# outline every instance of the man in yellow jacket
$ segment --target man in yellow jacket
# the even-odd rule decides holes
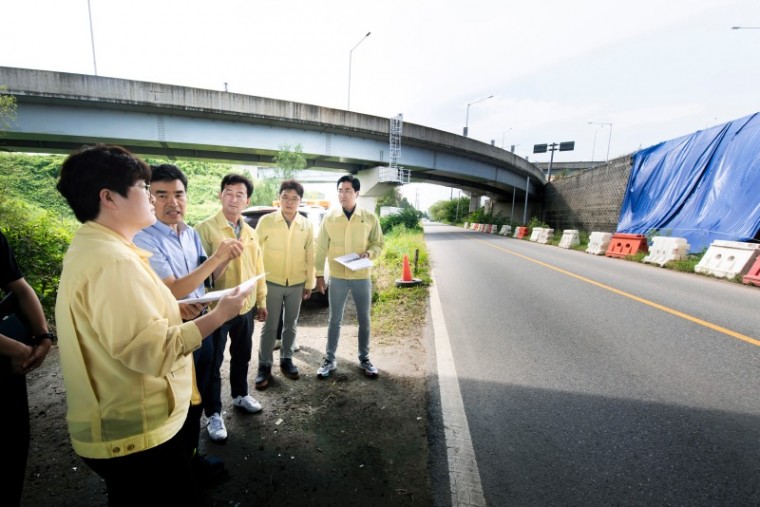
[[[360,192],[360,181],[352,175],[347,175],[340,178],[337,185],[340,208],[329,212],[322,221],[316,244],[316,290],[324,294],[326,287],[324,276],[326,258],[329,262],[330,284],[328,299],[330,308],[327,345],[324,360],[316,373],[322,377],[327,377],[338,367],[335,355],[338,345],[341,325],[346,301],[350,292],[355,303],[359,325],[358,334],[358,355],[360,366],[367,376],[375,377],[379,372],[369,359],[370,330],[370,316],[372,292],[371,279],[371,268],[352,270],[334,259],[353,253],[364,259],[375,259],[380,255],[384,242],[378,218],[374,213],[357,206],[356,202]]]
[[[255,382],[256,389],[264,389],[270,384],[273,352],[281,317],[282,321],[282,343],[280,351],[280,369],[287,378],[299,379],[299,372],[292,360],[298,318],[302,301],[310,297],[315,281],[313,228],[309,220],[298,212],[304,189],[298,181],[291,179],[281,182],[279,193],[280,210],[263,216],[257,224],[256,232],[263,252],[267,289],[267,308],[274,310],[269,312],[260,336],[258,373]],[[282,308],[282,314],[274,309]]]
[[[203,402],[209,437],[214,441],[225,441],[228,435],[222,416],[221,387],[221,369],[228,334],[230,339],[230,380],[233,407],[252,413],[259,412],[262,408],[259,402],[249,395],[247,379],[252,350],[253,319],[254,309],[257,308],[257,318],[261,323],[267,318],[265,278],[261,277],[256,284],[254,289],[240,313],[220,327],[214,334],[214,359],[208,393]],[[264,272],[263,260],[256,233],[243,219],[242,212],[249,205],[254,186],[247,177],[239,174],[228,174],[222,180],[219,196],[222,206],[218,213],[197,225],[196,229],[206,252],[212,256],[227,239],[237,239],[244,245],[242,254],[214,272],[214,288],[219,290],[232,288]]]

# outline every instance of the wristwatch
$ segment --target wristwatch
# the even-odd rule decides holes
[[[57,337],[54,333],[50,332],[46,332],[33,337],[31,345],[34,347],[39,346],[43,340],[47,339],[51,340],[53,344],[57,342]]]

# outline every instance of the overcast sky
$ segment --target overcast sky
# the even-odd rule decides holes
[[[447,0],[283,0],[266,2],[251,0],[90,0],[95,53],[93,58],[87,0],[0,0],[3,19],[0,35],[0,65],[91,74],[96,63],[98,75],[214,89],[247,94],[346,109],[348,105],[349,54],[351,62],[351,110],[389,118],[402,112],[404,121],[461,134],[469,111],[469,137],[507,148],[535,162],[548,162],[550,154],[532,155],[533,144],[575,140],[575,151],[556,153],[554,161],[603,159],[612,158],[667,140],[760,111],[760,29],[731,30],[731,26],[760,27],[760,0],[639,0],[630,3],[611,0],[473,0],[466,2]],[[417,192],[413,185],[405,192],[412,201]],[[399,164],[403,166],[403,144]]]

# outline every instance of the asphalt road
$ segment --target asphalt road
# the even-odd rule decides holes
[[[611,505],[760,506],[760,289],[642,264],[431,223],[425,230],[435,279],[486,503],[491,506],[562,505]],[[445,457],[437,454],[431,469],[444,469]],[[447,414],[438,414],[441,428]]]

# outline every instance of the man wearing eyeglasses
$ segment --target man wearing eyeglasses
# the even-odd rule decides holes
[[[187,203],[187,176],[177,167],[171,164],[151,165],[152,174],[149,189],[153,198],[157,221],[136,234],[133,241],[138,246],[154,254],[149,259],[150,265],[177,299],[203,296],[205,292],[204,281],[210,278],[215,270],[223,268],[232,260],[240,256],[242,252],[242,244],[236,239],[225,240],[208,260],[198,233],[184,223]],[[194,441],[188,443],[196,469],[201,477],[206,478],[216,475],[223,470],[224,464],[220,458],[201,456],[197,451],[203,405],[199,404],[190,407],[187,421],[194,426],[188,433],[194,436]],[[212,396],[210,386],[214,354],[214,340],[207,338],[202,341],[201,347],[193,352],[196,384],[202,401]],[[206,312],[206,305],[195,303],[180,303],[180,311],[183,322],[193,320]]]
[[[263,254],[267,288],[267,309],[282,308],[282,317],[278,311],[270,311],[260,334],[258,374],[255,379],[255,388],[265,390],[272,378],[273,351],[281,317],[282,321],[282,342],[280,350],[280,369],[285,376],[294,380],[299,378],[299,372],[292,359],[298,319],[302,302],[310,297],[315,281],[313,228],[307,218],[297,212],[304,193],[303,187],[298,181],[292,179],[281,182],[279,192],[280,210],[263,216],[258,222],[256,231]]]

